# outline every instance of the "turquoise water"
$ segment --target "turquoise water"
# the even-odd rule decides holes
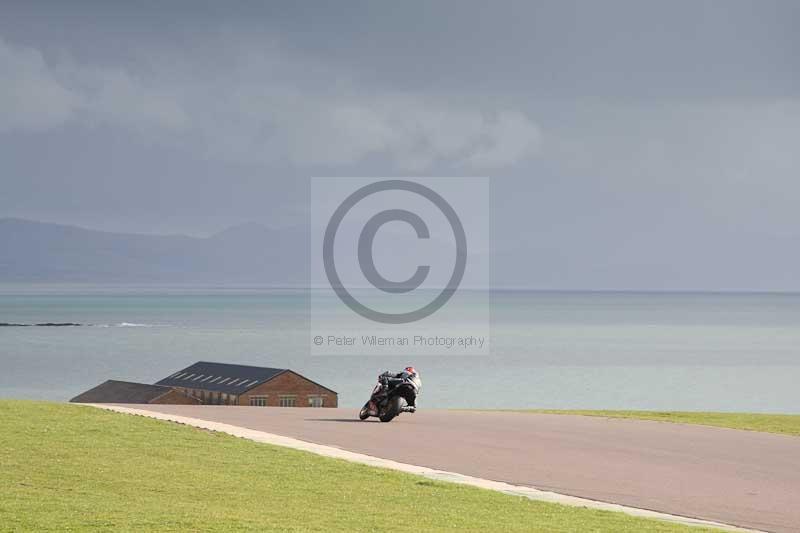
[[[492,356],[422,356],[411,362],[404,357],[309,356],[308,294],[302,291],[243,288],[50,286],[2,285],[0,289],[0,323],[79,322],[92,326],[68,328],[30,327],[0,327],[0,396],[64,400],[108,378],[153,382],[198,359],[292,368],[338,391],[342,406],[358,406],[364,401],[378,372],[412,363],[421,370],[425,386],[421,405],[435,407],[492,407],[691,409],[800,413],[800,294],[712,294],[497,292],[491,294]]]

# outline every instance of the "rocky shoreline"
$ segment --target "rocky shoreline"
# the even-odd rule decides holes
[[[10,323],[0,322],[0,327],[57,327],[78,326],[82,326],[85,324],[77,323],[53,323],[49,322],[45,323],[25,324],[17,323]]]

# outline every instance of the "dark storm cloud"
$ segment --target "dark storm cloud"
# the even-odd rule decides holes
[[[190,48],[225,29],[262,43],[274,43],[322,61],[359,71],[361,82],[412,90],[492,88],[506,92],[558,96],[616,97],[685,95],[722,96],[796,96],[800,83],[796,51],[800,45],[797,26],[800,21],[800,5],[791,1],[701,1],[645,2],[631,0],[600,2],[406,2],[389,4],[366,2],[264,4],[251,1],[229,4],[188,2],[117,4],[97,2],[8,3],[0,27],[5,36],[21,43],[55,50],[64,47],[84,59],[118,65],[120,59],[131,61],[144,49]]]
[[[439,2],[295,4],[106,3],[102,2],[6,3],[0,26],[0,214],[130,231],[208,233],[248,219],[280,226],[305,221],[306,178],[312,175],[491,175],[495,180],[495,240],[502,283],[564,288],[800,288],[795,275],[800,263],[797,247],[800,133],[799,5],[791,2]]]

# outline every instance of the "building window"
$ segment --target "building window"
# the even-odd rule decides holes
[[[279,407],[296,407],[296,395],[280,395],[279,398]]]
[[[252,406],[267,406],[267,396],[250,396],[249,399],[249,405]]]
[[[309,396],[308,398],[308,402],[310,407],[323,407],[324,402],[324,398],[321,396]]]

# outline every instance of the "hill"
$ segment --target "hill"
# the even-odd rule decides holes
[[[279,286],[305,284],[307,280],[307,230],[298,227],[275,230],[253,223],[232,227],[205,239],[179,235],[151,235],[105,232],[64,225],[9,218],[0,219],[0,282],[178,283],[247,283]]]

